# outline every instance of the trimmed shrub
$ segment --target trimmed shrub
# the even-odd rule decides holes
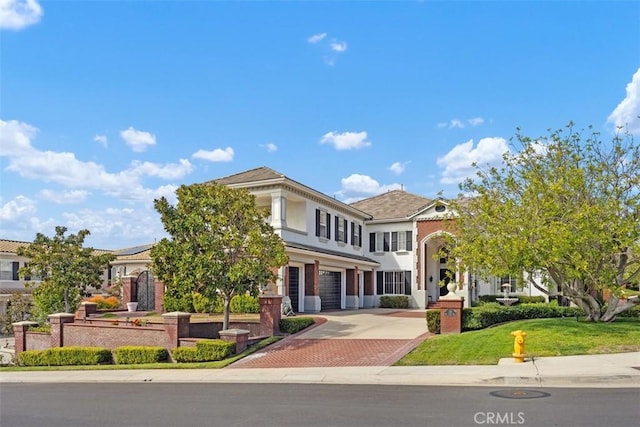
[[[542,303],[546,303],[546,300],[544,296],[532,296],[512,294],[512,297],[518,298],[518,301],[515,302],[515,304],[527,304]],[[487,303],[494,303],[498,302],[497,298],[503,297],[503,295],[480,295],[478,298],[479,305]]]
[[[570,317],[584,316],[584,312],[580,309],[575,307],[565,307],[546,304],[523,304],[512,306],[503,306],[497,303],[486,303],[477,307],[467,308],[463,309],[462,322],[462,327],[463,331],[482,329],[493,325],[510,321],[519,320],[541,318]]]
[[[409,308],[409,300],[408,296],[380,296],[380,308],[400,308],[404,309]]]
[[[260,307],[258,298],[250,295],[236,295],[231,299],[230,304],[230,311],[233,313],[260,313]]]
[[[42,350],[28,350],[20,353],[17,359],[18,366],[57,366],[80,365],[91,365],[108,364],[112,363],[112,354],[110,350],[104,348],[92,347],[61,347]]]
[[[435,309],[426,310],[426,319],[428,330],[429,332],[438,334],[440,332],[441,310]]]
[[[168,357],[168,353],[165,348],[152,346],[123,346],[115,349],[113,353],[114,357],[114,362],[117,364],[140,364],[164,362]]]
[[[280,332],[292,334],[304,329],[310,326],[315,323],[314,319],[310,317],[289,317],[285,318],[282,318],[279,323]]]
[[[178,347],[172,351],[172,357],[177,362],[202,362],[223,360],[233,354],[235,350],[235,344],[230,342],[217,339],[211,340],[200,340],[196,342],[196,347]]]

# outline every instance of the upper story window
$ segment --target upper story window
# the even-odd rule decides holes
[[[380,232],[370,233],[370,252],[387,252],[412,251],[412,231],[401,231],[399,232]]]
[[[335,240],[339,242],[347,243],[347,220],[341,217],[337,216],[335,218],[335,225],[336,231],[335,236]]]
[[[351,222],[351,243],[353,246],[360,247],[362,246],[362,225]]]
[[[497,278],[496,282],[497,288],[497,292],[499,293],[507,291],[512,293],[517,292],[517,288],[518,282],[517,278],[512,276],[508,276],[502,277]],[[506,286],[508,283],[509,287]]]
[[[19,280],[18,273],[19,266],[19,262],[15,261],[5,260],[0,260],[0,280]]]
[[[326,210],[320,209],[316,209],[316,236],[324,238],[329,239],[331,235],[331,216]]]

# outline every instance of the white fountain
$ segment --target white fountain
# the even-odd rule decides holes
[[[505,296],[504,297],[496,298],[496,302],[497,301],[505,305],[505,306],[509,306],[513,304],[519,300],[519,298],[515,297],[510,297],[509,295],[511,287],[512,286],[508,283],[504,283],[501,287],[502,287],[502,292],[503,292]]]

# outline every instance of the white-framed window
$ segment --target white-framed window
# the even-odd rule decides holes
[[[411,271],[378,271],[376,274],[376,286],[378,295],[411,295]]]
[[[402,251],[412,251],[412,231],[400,231],[398,232],[391,232],[391,252]]]
[[[518,289],[518,281],[517,277],[511,276],[505,276],[503,277],[496,277],[495,280],[496,289],[496,293],[503,293],[507,288],[510,293],[516,293]],[[505,285],[508,284],[511,286],[508,289]]]
[[[316,236],[326,239],[330,239],[331,233],[331,216],[326,210],[322,209],[316,209]]]
[[[380,232],[370,233],[370,252],[374,252],[378,253],[383,252],[403,252],[412,250],[412,231],[401,231],[397,232]]]
[[[356,247],[361,247],[362,245],[362,236],[361,238],[362,230],[362,225],[351,222],[351,244]]]
[[[335,240],[339,242],[347,243],[347,221],[344,217],[336,216],[335,219],[335,227],[336,231],[335,236]]]
[[[15,261],[5,260],[0,260],[0,280],[19,280],[18,273],[19,263]]]

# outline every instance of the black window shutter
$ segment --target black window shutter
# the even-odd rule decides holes
[[[321,213],[319,209],[316,209],[316,236],[320,236],[320,215]]]
[[[343,241],[344,243],[348,243],[348,221],[345,219],[343,219],[344,230]]]
[[[412,231],[407,231],[406,234],[406,250],[408,251],[412,251]]]
[[[384,234],[383,232],[383,251],[385,252],[389,252],[389,232],[385,232]]]
[[[358,238],[357,246],[360,247],[362,246],[362,225],[358,225],[358,231],[359,229]]]
[[[18,274],[19,266],[19,262],[14,261],[13,263],[12,261],[12,280],[19,280]]]
[[[370,233],[370,247],[369,251],[373,253],[375,252],[376,246],[376,237],[375,233]]]
[[[391,250],[392,252],[396,252],[398,249],[398,232],[392,232],[391,235]]]
[[[376,274],[376,279],[377,295],[383,295],[384,293],[384,273],[381,271],[377,271]]]
[[[405,276],[404,280],[405,288],[405,295],[411,295],[411,271],[405,271]]]
[[[351,244],[355,246],[357,245],[355,241],[355,227],[354,222],[351,222]]]
[[[331,237],[331,216],[328,212],[326,215],[326,222],[327,226],[326,235],[325,237],[328,239],[332,238]]]
[[[339,227],[339,223],[340,219],[337,215],[335,218],[335,240],[338,241],[339,241],[339,232],[338,234]]]

